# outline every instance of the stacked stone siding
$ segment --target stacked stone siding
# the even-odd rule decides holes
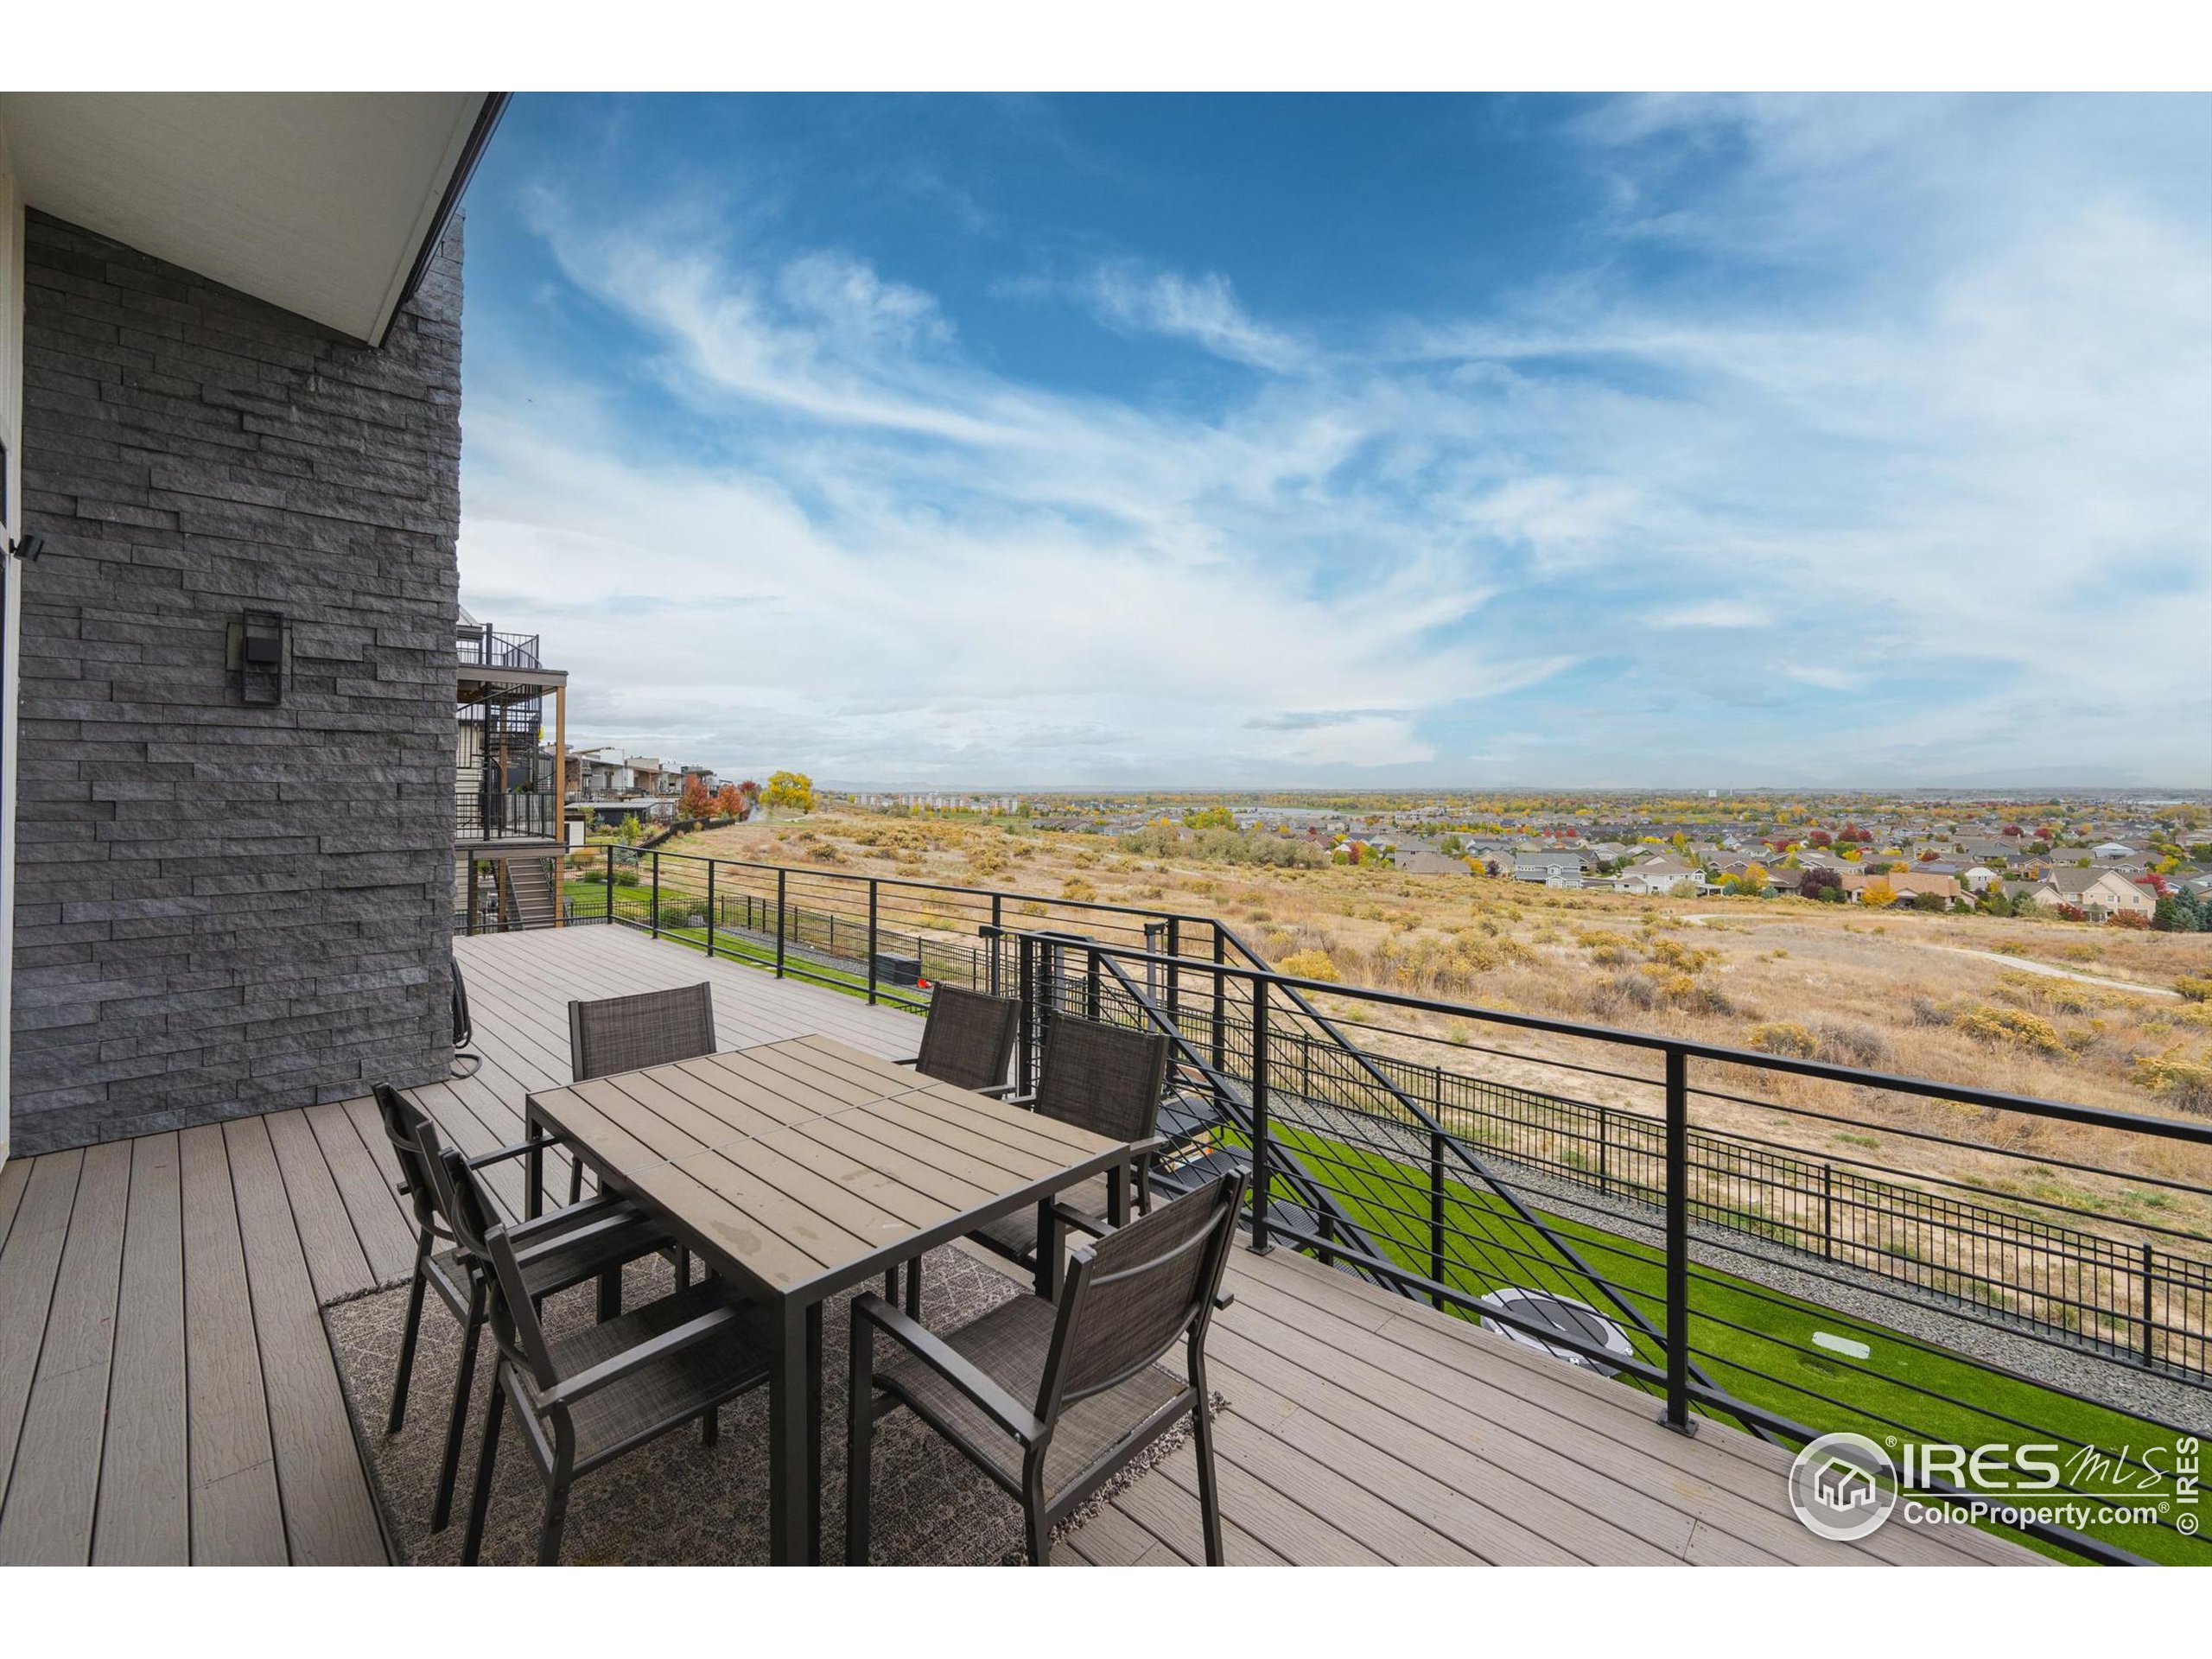
[[[25,238],[24,527],[47,542],[22,579],[11,1118],[14,1153],[27,1154],[361,1094],[374,1079],[423,1082],[448,1070],[461,337],[461,230],[454,225],[422,287],[378,350],[100,237],[32,213]],[[245,704],[225,662],[229,625],[248,608],[281,613],[286,626],[282,704]]]

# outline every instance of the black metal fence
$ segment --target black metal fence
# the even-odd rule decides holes
[[[1862,1292],[1945,1300],[1959,1318],[2024,1329],[2101,1323],[2094,1346],[2202,1386],[2212,1291],[2201,1258],[1951,1198],[1692,1125],[1697,1103],[1743,1101],[1716,1084],[1745,1069],[2038,1124],[2066,1123],[2107,1138],[2117,1154],[2153,1147],[2212,1148],[2211,1127],[1294,978],[1237,963],[1196,963],[1065,934],[1016,935],[1027,1072],[1052,1018],[1068,1012],[1154,1026],[1175,1038],[1179,1088],[1169,1111],[1179,1161],[1201,1173],[1229,1156],[1253,1166],[1253,1247],[1289,1244],[1440,1307],[1509,1330],[1654,1394],[1675,1428],[1707,1413],[1796,1445],[1838,1427],[1966,1445],[2040,1440],[2110,1459],[2147,1484],[2163,1478],[2145,1432],[2193,1445],[2198,1433],[2084,1379],[2019,1376],[1993,1359],[1844,1313],[1713,1259],[1710,1230],[1732,1229],[1747,1254],[1783,1262],[1796,1282]],[[1658,1059],[1656,1118],[1497,1086],[1355,1048],[1313,999],[1379,1012],[1438,1014],[1625,1048]],[[2192,1500],[2177,1484],[2161,1518],[2104,1527],[2094,1535],[2039,1519],[2020,1528],[2031,1537],[2091,1560],[2206,1559]],[[1603,1317],[1580,1338],[1528,1317],[1499,1290],[1549,1294]],[[1540,1169],[1580,1189],[1580,1224],[1530,1208],[1519,1171]],[[2201,1199],[2212,1189],[2134,1169],[2126,1178]],[[2179,1227],[2158,1230],[2201,1250],[2208,1241]],[[2063,1479],[2056,1497],[2094,1496]]]

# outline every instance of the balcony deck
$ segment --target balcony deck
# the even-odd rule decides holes
[[[372,1106],[357,1100],[9,1162],[0,1179],[0,1562],[370,1563],[387,1556],[317,1307],[405,1276],[412,1248]],[[1978,1533],[1885,1530],[1857,1547],[1827,1543],[1800,1527],[1784,1503],[1781,1452],[1717,1424],[1687,1440],[1659,1427],[1643,1398],[1281,1251],[1262,1259],[1238,1250],[1211,1348],[1214,1385],[1230,1402],[1217,1434],[1229,1553],[1235,1562],[2032,1562],[2041,1558]],[[519,1139],[524,1093],[569,1079],[565,1001],[712,979],[720,1036],[730,1046],[821,1031],[891,1056],[912,1052],[919,1029],[912,1017],[614,929],[592,927],[457,939],[485,1064],[477,1076],[416,1091],[454,1143],[473,1153]],[[1086,1523],[1057,1558],[1070,1564],[1170,1563],[1198,1557],[1193,1454],[1188,1446]]]

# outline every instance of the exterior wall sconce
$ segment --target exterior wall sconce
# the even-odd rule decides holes
[[[249,705],[276,705],[282,702],[285,634],[284,620],[276,613],[248,610],[228,625],[227,666],[233,675],[241,702]]]

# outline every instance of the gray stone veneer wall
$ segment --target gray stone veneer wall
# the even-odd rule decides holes
[[[379,350],[35,212],[26,230],[22,473],[26,529],[47,538],[43,559],[23,566],[11,1135],[18,1155],[361,1094],[374,1079],[423,1082],[448,1069],[461,283],[459,223]],[[282,704],[245,705],[225,663],[228,625],[248,607],[281,613],[287,627]]]

